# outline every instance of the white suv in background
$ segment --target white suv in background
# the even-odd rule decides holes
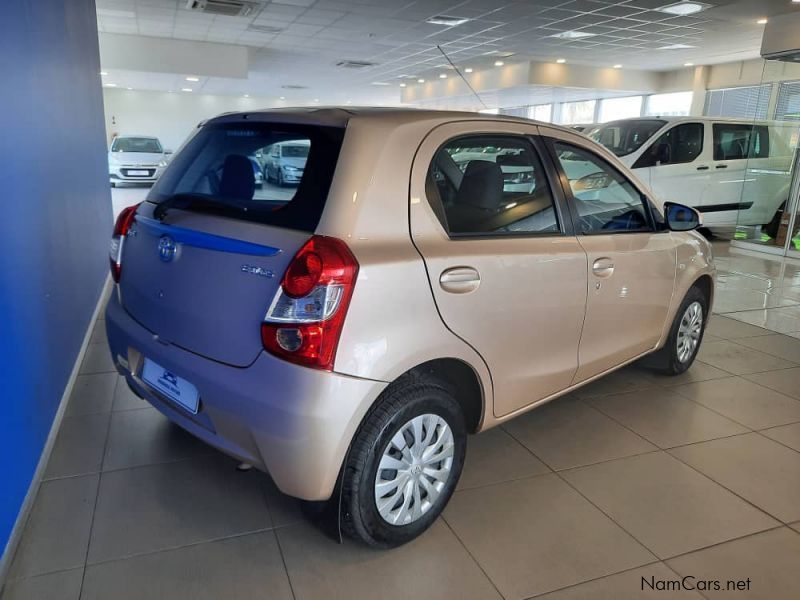
[[[108,155],[110,185],[114,187],[119,183],[133,183],[137,182],[154,183],[158,178],[166,165],[171,151],[164,149],[158,138],[150,136],[119,135],[114,137]]]
[[[681,202],[693,207],[703,214],[703,224],[710,229],[729,229],[738,226],[763,226],[762,231],[771,237],[775,237],[782,212],[789,194],[791,163],[796,140],[797,124],[707,117],[649,117],[615,121],[596,126],[584,133],[608,148],[663,200]]]

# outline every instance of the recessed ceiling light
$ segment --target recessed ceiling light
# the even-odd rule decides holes
[[[494,66],[499,67],[504,66],[504,61],[498,60],[494,62]]]
[[[249,98],[251,96],[248,94],[243,94],[244,99],[245,98]]]
[[[761,18],[756,21],[757,24],[762,25],[766,24],[768,23],[768,19],[764,18]]]
[[[617,69],[621,69],[623,65],[619,64],[616,64],[612,66],[614,67],[612,68]]]
[[[279,98],[281,101],[285,100],[285,98],[286,97],[282,96]]]
[[[379,86],[388,86],[391,84],[387,82],[378,81],[376,82],[372,82],[372,85]]]
[[[315,103],[319,103],[317,102],[321,101],[317,98],[315,98],[314,101]]]
[[[426,79],[420,78],[416,81],[419,83],[424,83]]]
[[[694,63],[692,62],[686,62],[688,63],[684,63],[685,68],[686,67],[690,67],[694,66]]]
[[[686,16],[698,13],[711,7],[706,3],[683,0],[683,1],[657,8],[655,10],[678,16]]]
[[[103,84],[103,87],[111,87],[109,88],[117,87],[117,84],[113,83],[107,83]]]
[[[127,87],[126,89],[130,91],[134,90],[133,89],[132,87]]]
[[[566,59],[562,58],[558,58],[555,63],[562,64],[566,63]]]
[[[400,82],[399,87],[403,88],[407,87],[407,84],[405,83],[401,83]]]
[[[100,74],[102,76],[107,76],[108,74],[109,73],[105,71],[101,71]]]
[[[470,20],[470,19],[461,17],[457,17],[448,15],[436,15],[425,20],[426,23],[430,24],[447,26],[452,27],[462,24]]]
[[[465,73],[471,73],[473,72],[473,68],[469,67],[468,67],[464,69]]]
[[[189,76],[185,78],[186,81],[193,82],[199,82],[199,77]]]
[[[447,78],[447,74],[445,73],[441,73],[439,76],[440,79],[445,79]]]
[[[347,100],[346,103],[348,104],[352,104],[352,100]]]
[[[181,91],[184,92],[191,92],[194,91],[190,88],[182,88]]]
[[[548,37],[562,39],[573,40],[577,39],[581,39],[595,36],[596,34],[591,33],[583,31],[575,30],[565,31],[554,34]]]
[[[680,43],[675,44],[667,45],[657,48],[659,50],[672,50],[685,49],[694,48],[694,46]]]

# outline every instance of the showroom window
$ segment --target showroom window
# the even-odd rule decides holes
[[[595,118],[596,100],[585,100],[587,101],[567,102],[561,104],[560,119],[560,123],[567,125],[590,124],[595,122]]]
[[[552,122],[552,118],[553,104],[542,104],[540,105],[528,106],[528,118],[544,122]]]
[[[718,117],[728,117],[752,119],[766,119],[768,111],[771,89],[771,83],[766,85],[741,87],[712,90],[707,91],[704,115]]]
[[[490,234],[523,234],[556,233],[560,230],[553,200],[542,165],[534,148],[527,139],[513,136],[482,135],[457,138],[442,146],[434,156],[429,171],[428,200],[450,236]]]
[[[639,117],[641,115],[643,96],[629,96],[631,97],[611,98],[600,100],[599,122],[607,122],[622,119]]]
[[[599,157],[590,152],[571,145],[555,142],[555,148],[558,159],[569,182],[579,219],[579,229],[582,234],[650,231],[650,227],[646,209],[641,195],[631,183],[615,169]]]
[[[776,109],[775,119],[781,121],[795,121],[800,120],[800,82],[781,82],[779,88]]]
[[[519,106],[521,107],[506,108],[500,109],[500,114],[518,117],[527,118],[528,114],[528,106]]]
[[[703,123],[683,123],[668,130],[657,139],[634,164],[633,168],[640,168],[658,165],[665,165],[689,163],[693,161],[701,154],[703,146],[704,128]]]
[[[654,94],[646,97],[644,116],[689,116],[693,96],[693,92],[674,92],[672,93]]]

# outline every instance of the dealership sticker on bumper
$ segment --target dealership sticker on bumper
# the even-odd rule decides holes
[[[186,380],[165,369],[149,359],[145,358],[142,373],[142,379],[155,389],[193,413],[198,413],[199,395],[197,388]]]

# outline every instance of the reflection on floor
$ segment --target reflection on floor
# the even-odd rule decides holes
[[[714,305],[715,312],[737,320],[791,336],[800,339],[800,260],[777,257],[772,255],[733,248],[728,250],[727,244],[715,244],[716,260],[718,270],[717,281],[717,292]]]
[[[695,592],[651,591],[687,574],[702,579],[743,580],[735,598],[800,598],[800,340],[753,325],[755,321],[791,332],[798,304],[798,267],[791,263],[718,251],[721,274],[717,308],[728,315],[713,317],[697,362],[684,376],[668,379],[633,365],[505,425],[471,438],[464,475],[443,519],[417,541],[391,552],[372,551],[349,542],[339,546],[302,516],[297,503],[279,493],[266,475],[256,472],[238,473],[233,462],[186,434],[132,394],[113,369],[104,338],[104,321],[99,321],[65,417],[42,486],[11,569],[3,600],[280,599],[528,599],[702,598]]]

